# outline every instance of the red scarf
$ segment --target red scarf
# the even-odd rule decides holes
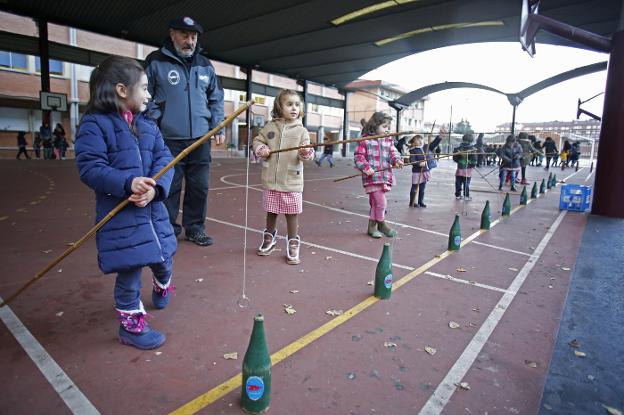
[[[130,127],[131,125],[134,117],[131,111],[122,111],[121,115],[123,119],[127,122]]]

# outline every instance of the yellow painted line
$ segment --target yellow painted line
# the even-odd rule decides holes
[[[376,297],[370,296],[341,315],[336,317],[289,344],[271,355],[272,367],[349,320],[380,300]],[[239,373],[217,386],[168,414],[170,415],[183,415],[194,414],[232,391],[241,387],[242,383],[242,373]],[[409,282],[455,252],[446,250],[412,271],[393,284],[393,291],[401,287]],[[460,248],[468,244],[482,234],[488,232],[485,230],[478,230],[462,241]],[[510,211],[511,216],[526,205],[520,205]],[[490,228],[501,222],[500,218],[491,223]]]

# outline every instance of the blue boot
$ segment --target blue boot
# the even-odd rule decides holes
[[[174,294],[175,286],[171,285],[171,277],[166,284],[162,284],[155,279],[157,278],[153,278],[153,282],[152,301],[155,308],[159,309],[163,309],[168,305],[172,292]]]
[[[118,311],[120,324],[118,338],[120,342],[125,345],[129,345],[144,350],[149,350],[157,348],[164,344],[166,338],[164,334],[152,329],[145,320],[145,314],[140,312],[131,314]]]

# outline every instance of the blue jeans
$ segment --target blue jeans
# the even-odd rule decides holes
[[[333,167],[334,163],[332,154],[324,154],[326,153],[322,154],[318,161],[318,165],[321,166],[323,162],[323,160],[327,159],[331,167]]]
[[[457,197],[462,196],[462,186],[463,188],[463,196],[468,197],[470,196],[470,192],[469,188],[471,179],[471,177],[457,176],[455,178],[455,196]]]
[[[140,298],[140,291],[142,286],[141,279],[142,266],[128,271],[119,272],[116,278],[114,290],[115,306],[117,310],[127,312],[135,312],[143,311],[143,307]],[[171,277],[173,261],[171,258],[162,263],[149,265],[155,278],[163,285],[168,283]]]
[[[502,169],[499,172],[499,187],[503,187],[508,170]],[[513,188],[515,188],[515,184],[516,178],[517,173],[515,169],[510,171],[511,177],[510,181],[512,189]]]

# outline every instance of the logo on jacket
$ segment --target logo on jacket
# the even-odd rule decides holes
[[[209,79],[208,75],[199,75],[199,80],[203,82],[208,83]]]
[[[178,71],[174,69],[168,72],[168,80],[171,85],[177,85],[180,81],[180,75]]]
[[[267,134],[268,139],[273,139],[275,136],[275,132],[271,131]]]

